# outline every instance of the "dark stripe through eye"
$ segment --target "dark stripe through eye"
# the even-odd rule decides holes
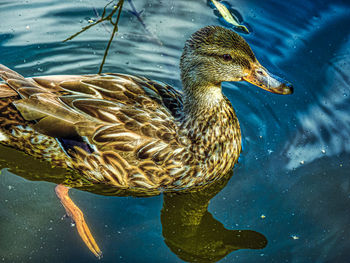
[[[227,61],[232,60],[232,58],[230,54],[224,54],[223,57],[224,60]]]

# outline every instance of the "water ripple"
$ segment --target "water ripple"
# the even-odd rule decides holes
[[[294,138],[285,150],[288,155],[290,160],[287,167],[292,168],[299,166],[300,162],[311,162],[320,157],[337,155],[346,152],[350,153],[350,144],[344,142],[348,141],[350,134],[350,95],[350,82],[349,78],[350,70],[350,47],[349,49],[350,40],[343,45],[339,55],[336,55],[330,60],[324,73],[326,78],[322,88],[326,91],[317,97],[317,102],[311,105],[307,111],[298,113],[297,118],[301,126]]]

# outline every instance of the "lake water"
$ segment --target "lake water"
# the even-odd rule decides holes
[[[251,46],[262,65],[293,83],[296,92],[291,96],[279,96],[262,90],[245,83],[223,84],[223,90],[235,108],[242,128],[244,147],[240,162],[234,169],[233,176],[210,189],[196,194],[142,198],[110,196],[72,189],[71,197],[82,210],[103,253],[102,262],[178,262],[189,261],[206,262],[210,261],[231,262],[349,262],[350,254],[350,115],[350,1],[332,0],[284,1],[228,0],[231,6],[252,32],[248,35],[242,33]],[[68,42],[61,42],[98,18],[107,2],[88,0],[0,0],[0,62],[26,76],[97,73],[113,27],[107,24],[95,26]],[[59,182],[58,175],[62,172],[14,151],[1,147],[0,152],[0,262],[96,262],[97,260],[80,239],[69,219],[62,219],[64,210],[54,193],[55,182]],[[135,0],[134,5],[138,11],[144,10],[141,16],[143,24],[131,12],[129,1],[125,1],[119,24],[119,31],[110,48],[103,71],[136,74],[163,81],[180,88],[178,63],[185,40],[196,30],[206,25],[220,23],[212,8],[203,0],[194,1],[184,0],[155,1]],[[202,221],[196,228],[193,224],[194,216],[185,211],[192,211]],[[197,211],[199,207],[205,207],[211,198],[208,211]]]

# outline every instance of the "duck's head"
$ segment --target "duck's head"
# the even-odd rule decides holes
[[[211,89],[219,88],[222,82],[240,81],[244,80],[268,91],[279,94],[291,94],[293,89],[291,84],[276,77],[271,74],[259,63],[247,42],[240,36],[236,33],[228,29],[217,26],[208,26],[199,30],[192,35],[190,39],[186,42],[180,63],[182,81],[185,91],[188,95],[193,94],[198,94],[207,92]]]

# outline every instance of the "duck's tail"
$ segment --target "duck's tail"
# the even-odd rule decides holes
[[[20,75],[14,71],[1,64],[0,65],[0,78],[4,80],[6,82],[10,79],[24,79],[23,76]],[[1,82],[0,83],[0,98],[12,97],[13,96],[18,96],[18,93],[10,87],[7,83]]]

